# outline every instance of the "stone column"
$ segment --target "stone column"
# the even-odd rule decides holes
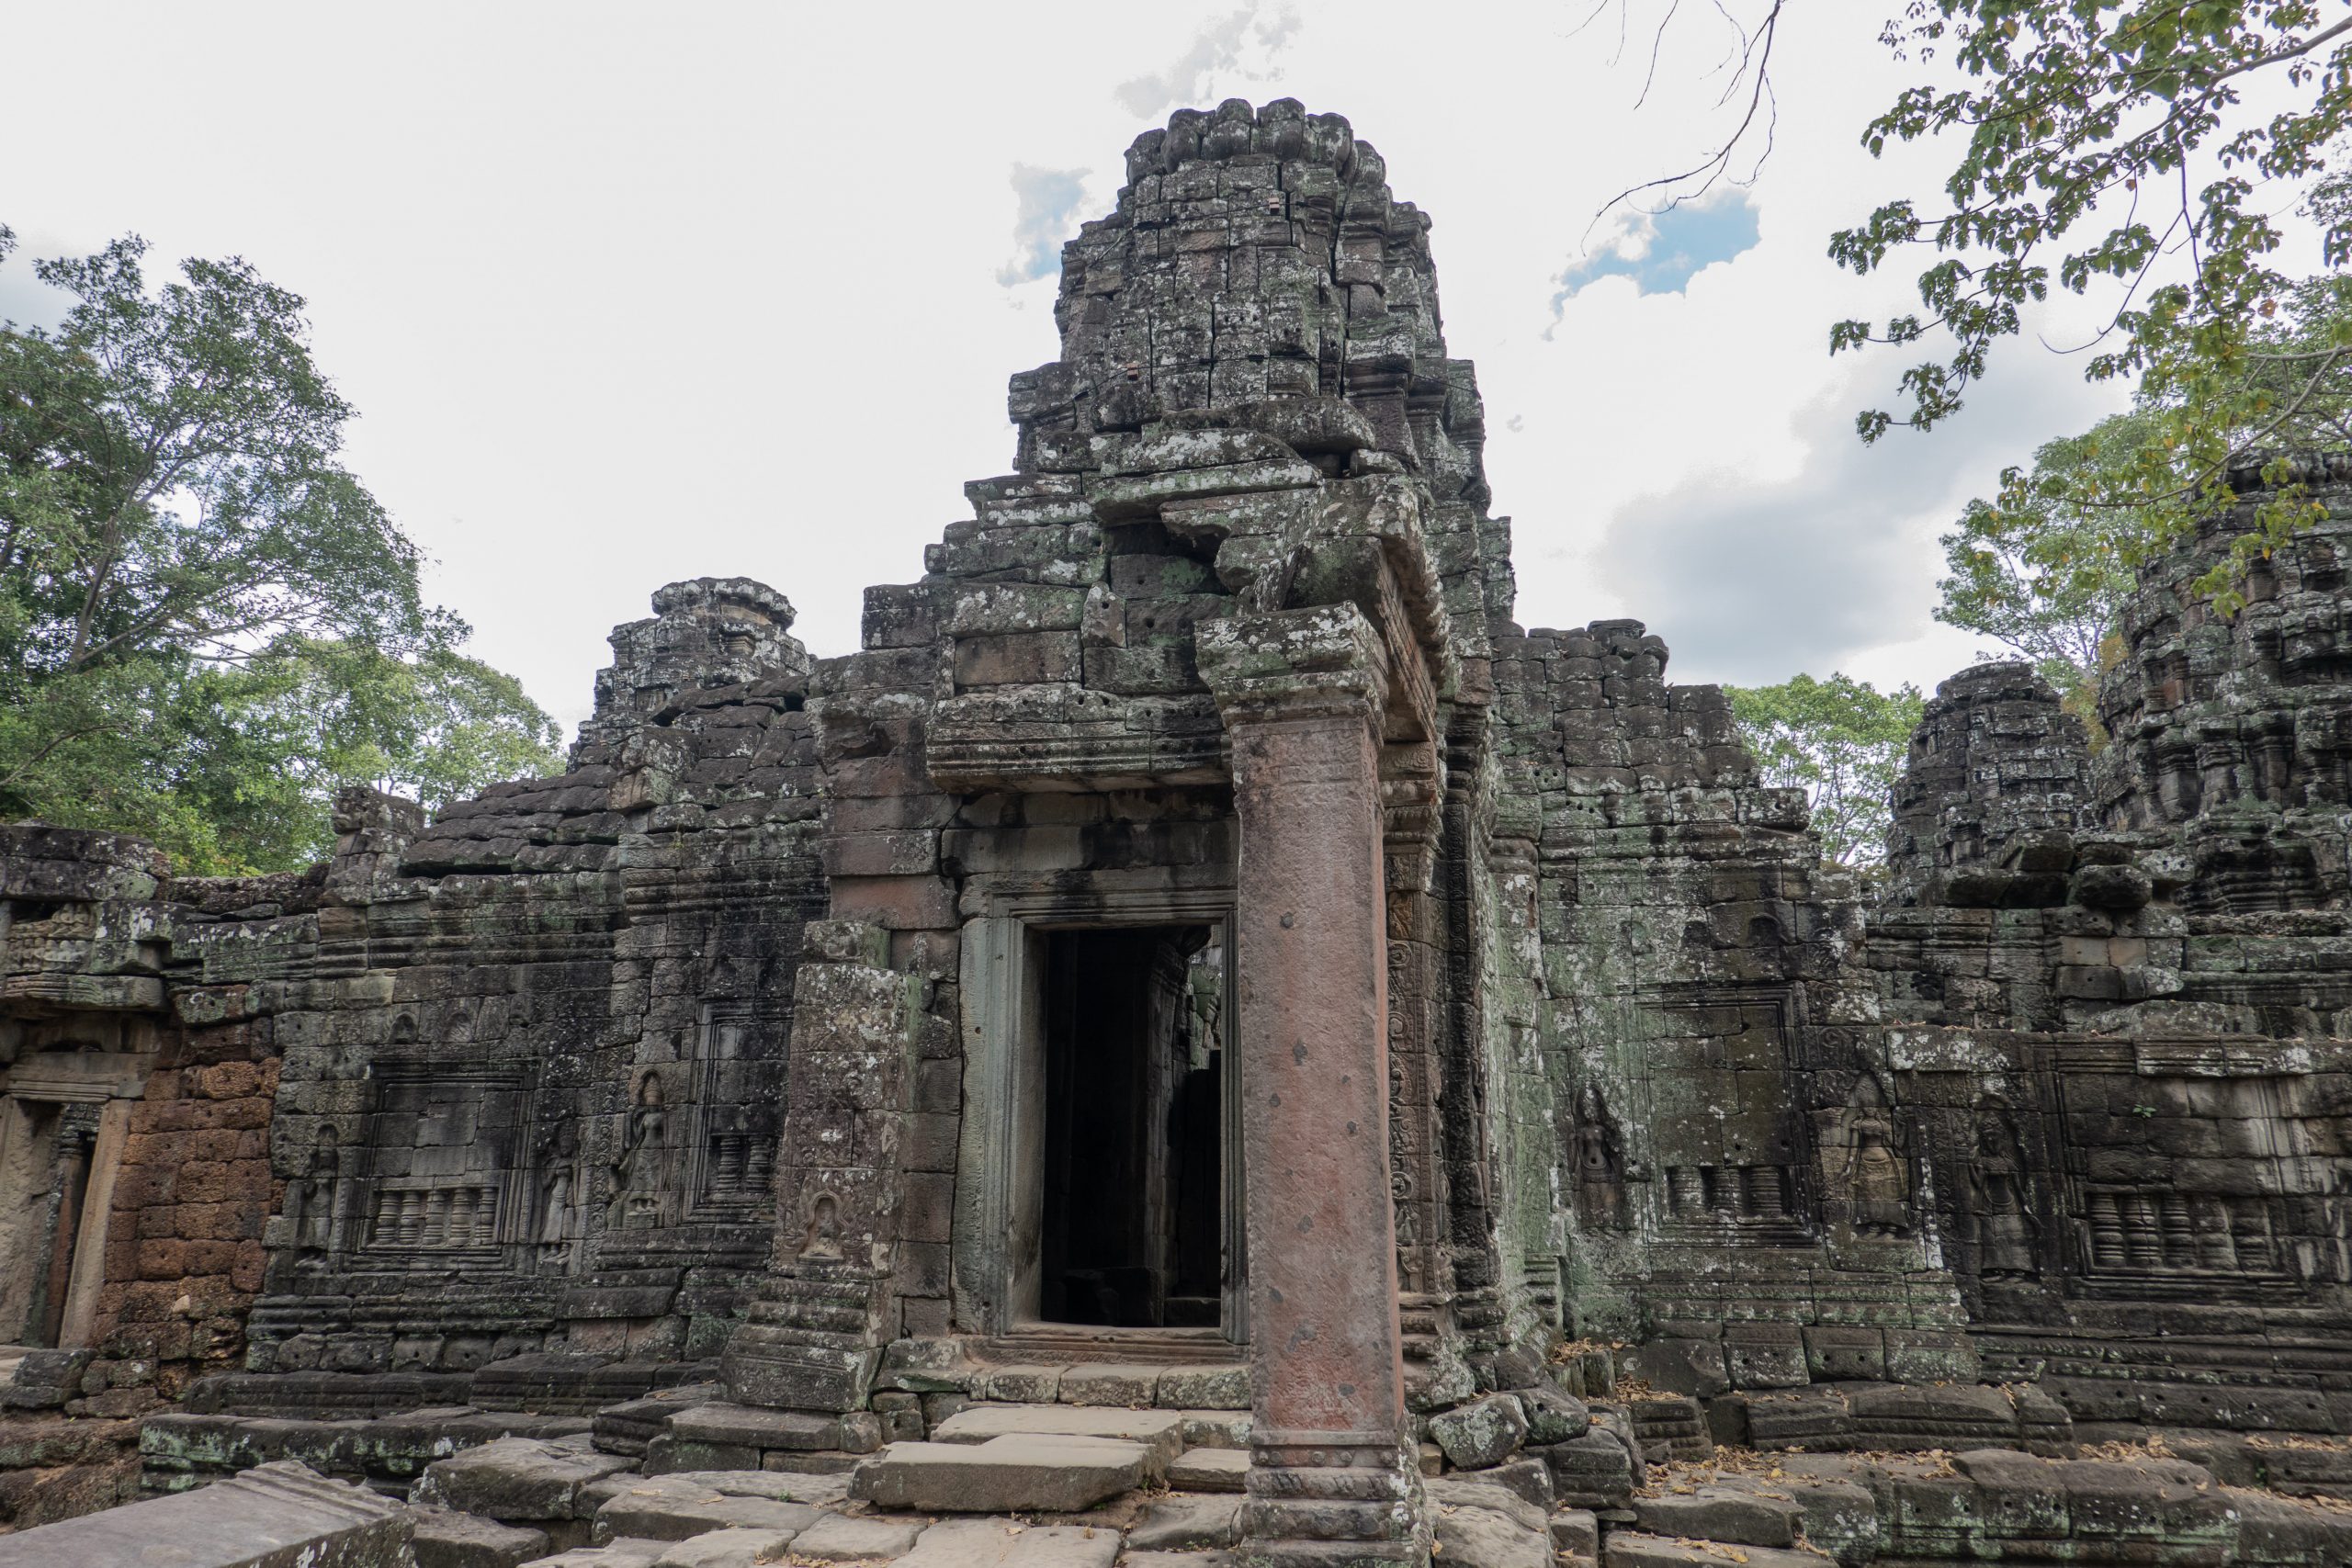
[[[1423,1560],[1428,1545],[1405,1409],[1389,1161],[1386,972],[1378,730],[1385,694],[1385,651],[1376,632],[1351,604],[1240,617],[1199,627],[1201,662],[1228,727],[1241,841],[1237,898],[1238,1042],[1242,1099],[1253,1404],[1252,1461],[1243,1517],[1244,1558],[1274,1568],[1323,1568]]]

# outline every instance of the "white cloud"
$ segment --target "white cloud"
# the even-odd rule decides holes
[[[1930,626],[1939,554],[1935,538],[1957,518],[1970,495],[1987,492],[1998,469],[2056,429],[2073,429],[2081,418],[2074,389],[2024,377],[2003,396],[1987,398],[1929,436],[1897,429],[1870,446],[1854,434],[1853,413],[1869,397],[1865,375],[1855,367],[1794,413],[1788,433],[1804,453],[1793,475],[1765,479],[1737,469],[1707,469],[1625,502],[1600,533],[1594,554],[1611,563],[1618,594],[1673,649],[1677,679],[1764,684],[1800,671],[1825,673],[1885,645],[1906,643]]]
[[[1680,293],[1695,275],[1711,265],[1727,263],[1753,249],[1760,239],[1758,209],[1747,190],[1725,186],[1699,200],[1679,204],[1659,211],[1628,213],[1612,237],[1577,258],[1561,273],[1553,303],[1555,322],[1569,298],[1585,286],[1605,276],[1631,278],[1638,294]]]
[[[1088,169],[1053,169],[1015,163],[1009,181],[1018,198],[1013,229],[1014,254],[996,274],[999,284],[1009,288],[1057,273],[1061,244],[1075,231],[1080,208],[1086,198],[1084,181]]]
[[[741,573],[773,582],[802,610],[797,630],[820,655],[855,648],[862,587],[918,577],[924,546],[967,511],[961,486],[1008,464],[1005,378],[1057,352],[1050,313],[1004,306],[1050,290],[1052,243],[1111,206],[1105,170],[1173,104],[1291,95],[1377,141],[1396,193],[1430,213],[1451,352],[1478,363],[1498,511],[1514,515],[1524,622],[1644,616],[1676,644],[1678,678],[1777,679],[1833,659],[1859,676],[1932,681],[1967,658],[1925,619],[1938,566],[1933,530],[2005,462],[2108,410],[2078,384],[2079,363],[2020,347],[1962,423],[1860,454],[1844,422],[1897,367],[1826,357],[1826,322],[1902,308],[1907,278],[1853,279],[1825,261],[1826,236],[1898,189],[1932,190],[1940,149],[1860,153],[1855,133],[1902,85],[1867,21],[1813,6],[1785,24],[1778,151],[1750,191],[1757,243],[1663,294],[1602,276],[1569,297],[1547,342],[1560,272],[1609,196],[1695,159],[1723,84],[1672,62],[1640,110],[1642,62],[1619,66],[1548,11],[1374,0],[1328,6],[1188,0],[1117,10],[1091,0],[1033,0],[1017,31],[987,8],[937,8],[920,50],[899,47],[903,14],[866,7],[697,6],[662,15],[607,0],[435,10],[384,27],[295,3],[223,0],[209,9],[158,9],[127,39],[89,7],[52,6],[13,18],[9,41],[26,59],[108,57],[114,113],[87,117],[70,73],[25,73],[0,104],[0,155],[7,220],[25,238],[0,287],[28,284],[31,256],[85,253],[130,230],[148,235],[157,278],[185,256],[240,254],[309,300],[320,364],[361,411],[346,457],[431,558],[430,592],[479,628],[472,648],[568,720],[582,716],[612,625],[644,615],[650,590],[682,576]],[[1091,188],[1057,218],[1053,177],[1086,167]],[[1748,614],[1741,592],[1762,584],[1776,607]],[[333,137],[288,136],[288,124],[333,124]],[[1476,82],[1473,104],[1430,84]]]
[[[1241,72],[1254,81],[1271,80],[1276,74],[1272,64],[1301,25],[1296,12],[1285,6],[1268,16],[1260,3],[1219,17],[1198,32],[1181,54],[1161,70],[1136,75],[1122,83],[1114,93],[1119,105],[1140,118],[1152,121],[1179,107],[1203,107],[1216,99],[1215,85],[1221,74]]]

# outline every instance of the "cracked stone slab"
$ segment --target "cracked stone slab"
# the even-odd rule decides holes
[[[670,1543],[625,1537],[601,1546],[579,1548],[525,1563],[522,1568],[651,1568]]]
[[[548,1554],[551,1542],[547,1530],[522,1525],[515,1525],[429,1505],[414,1506],[413,1543],[418,1568],[511,1568]]]
[[[1796,1544],[1803,1520],[1803,1511],[1793,1500],[1779,1500],[1729,1488],[1704,1484],[1690,1494],[1636,1498],[1634,1505],[1639,1529],[1650,1533],[1770,1548],[1791,1548]]]
[[[794,1539],[791,1550],[795,1559],[820,1562],[889,1562],[911,1551],[927,1524],[922,1520],[829,1514]]]
[[[1712,1542],[1665,1537],[1638,1531],[1611,1530],[1602,1544],[1602,1568],[1829,1568],[1834,1560],[1813,1551]]]
[[[1138,1551],[1185,1551],[1232,1546],[1237,1540],[1240,1503],[1229,1499],[1211,1496],[1171,1496],[1151,1502],[1127,1533],[1128,1546]]]
[[[358,1568],[409,1561],[413,1526],[406,1506],[356,1485],[331,1480],[292,1461],[277,1461],[187,1492],[125,1505],[13,1534],[0,1543],[0,1564],[56,1564],[58,1568],[166,1562],[177,1568]],[[158,1543],[168,1542],[169,1557],[157,1558]]]
[[[1189,1449],[1168,1466],[1167,1480],[1171,1488],[1181,1492],[1234,1494],[1243,1492],[1250,1461],[1247,1450],[1239,1449]]]
[[[652,1568],[752,1568],[756,1565],[781,1562],[795,1540],[792,1532],[760,1529],[730,1528],[698,1535],[671,1546],[653,1561]]]

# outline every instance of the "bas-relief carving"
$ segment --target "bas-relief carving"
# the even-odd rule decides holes
[[[608,1225],[616,1230],[645,1230],[662,1223],[663,1203],[670,1186],[667,1166],[669,1117],[662,1074],[650,1067],[636,1074],[618,1152],[608,1169]]]
[[[1969,1165],[1969,1220],[1973,1225],[1978,1272],[1984,1278],[2030,1278],[2041,1272],[2038,1258],[2041,1225],[2034,1210],[2027,1169],[2013,1111],[2002,1101],[1986,1101],[1976,1109],[1974,1147]]]
[[[1873,1075],[1860,1077],[1839,1124],[1845,1151],[1841,1178],[1848,1202],[1849,1223],[1859,1236],[1893,1238],[1908,1235],[1912,1227],[1908,1163],[1898,1146],[1898,1134],[1885,1092]]]

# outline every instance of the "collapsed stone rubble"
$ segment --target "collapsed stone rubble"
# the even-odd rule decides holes
[[[2297,459],[2326,517],[2263,566],[2227,617],[2190,589],[2244,522],[2227,511],[2143,573],[2097,707],[2104,748],[2026,666],[1982,664],[1944,682],[1910,745],[1882,886],[1823,860],[1801,792],[1764,786],[1717,688],[1669,684],[1667,647],[1633,620],[1529,631],[1516,623],[1508,520],[1490,514],[1476,376],[1444,348],[1426,220],[1344,121],[1283,102],[1182,112],[1134,144],[1117,206],[1065,249],[1056,362],[1012,378],[1013,472],[976,482],[915,582],[867,590],[859,650],[812,660],[782,593],[740,578],[673,582],[625,627],[563,775],[497,786],[438,817],[364,791],[339,803],[334,857],[301,875],[181,879],[136,840],[27,824],[0,829],[0,1506],[17,1551],[70,1562],[137,1509],[220,1508],[226,1477],[260,1476],[387,1562],[514,1563],[1266,1564],[1820,1562],[2323,1564],[2352,1560],[2352,463]],[[394,1525],[318,1499],[399,1497]]]

